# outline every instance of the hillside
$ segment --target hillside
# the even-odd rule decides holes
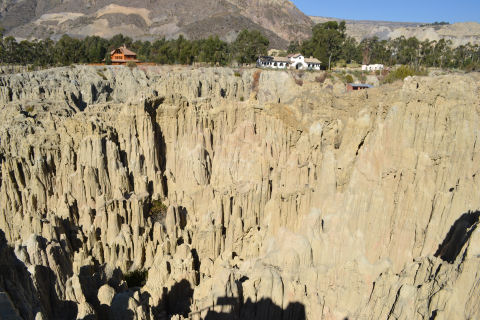
[[[246,28],[260,30],[270,38],[272,47],[285,47],[290,40],[307,37],[311,30],[311,20],[296,8],[289,0],[193,0],[177,1],[161,0],[157,1],[139,0],[104,0],[94,1],[90,0],[68,1],[38,0],[4,0],[0,7],[0,24],[7,29],[7,34],[22,38],[57,38],[63,34],[82,37],[89,35],[96,35],[108,38],[119,33],[140,39],[149,39],[162,37],[171,38],[181,34],[191,39],[203,38],[212,35],[218,35],[225,40],[233,40],[239,31]]]
[[[422,41],[425,40],[435,40],[446,39],[451,40],[454,46],[466,44],[469,42],[473,44],[480,44],[480,23],[473,22],[457,23],[449,25],[443,25],[429,26],[422,23],[402,22],[374,21],[366,20],[346,20],[347,34],[353,37],[358,41],[368,38],[376,36],[381,39],[397,38],[402,36],[407,37],[415,37]],[[321,23],[332,20],[339,21],[343,19],[311,16],[313,23]]]

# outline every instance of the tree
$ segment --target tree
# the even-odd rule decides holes
[[[298,41],[291,41],[288,47],[287,52],[288,53],[296,53],[300,51],[301,50],[301,46]]]
[[[361,52],[357,44],[356,40],[352,37],[347,37],[344,42],[342,48],[342,52],[341,57],[347,62],[345,63],[360,62],[361,60]]]
[[[335,21],[330,21],[325,23],[315,25],[312,30],[313,31],[313,35],[311,39],[303,43],[302,48],[302,53],[306,56],[313,56],[321,61],[328,61],[328,68],[331,69],[331,64],[339,59],[342,53],[342,46],[346,37],[345,31],[346,31],[345,21],[338,23]]]
[[[82,58],[83,62],[100,63],[107,53],[108,41],[97,36],[92,36],[90,37],[86,37],[83,41],[83,49],[85,54]]]
[[[250,31],[245,29],[239,33],[235,41],[232,45],[236,54],[236,58],[238,62],[243,63],[249,63],[253,62],[257,60],[258,56],[262,55],[266,55],[269,44],[269,40],[264,36],[259,31],[255,30]]]

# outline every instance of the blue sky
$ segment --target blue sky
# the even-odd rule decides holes
[[[357,1],[349,0],[332,0],[328,1],[316,0],[292,0],[293,3],[302,11],[308,15],[335,17],[346,19],[377,20],[411,22],[423,22],[446,21],[452,23],[458,22],[473,21],[480,22],[480,0],[390,0]]]

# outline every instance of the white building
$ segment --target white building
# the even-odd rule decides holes
[[[321,62],[317,59],[312,57],[306,58],[300,54],[292,54],[285,57],[280,57],[264,56],[260,57],[257,61],[257,67],[269,68],[276,69],[286,69],[286,68],[302,70],[320,70]]]
[[[290,61],[288,58],[284,57],[263,56],[258,58],[257,63],[257,67],[269,68],[274,69],[285,69],[289,67],[290,65]]]
[[[377,71],[385,69],[383,64],[372,64],[370,65],[362,65],[362,71]]]

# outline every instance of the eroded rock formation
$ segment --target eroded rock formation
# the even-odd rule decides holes
[[[74,67],[0,77],[1,124],[0,139],[0,228],[5,235],[0,241],[0,255],[9,272],[0,274],[0,307],[23,319],[178,319],[190,317],[194,319],[376,319],[383,318],[422,319],[479,318],[480,235],[477,229],[480,205],[479,191],[479,74],[453,75],[430,78],[407,78],[405,82],[355,93],[345,93],[341,84],[314,74],[251,70],[164,68]]]

